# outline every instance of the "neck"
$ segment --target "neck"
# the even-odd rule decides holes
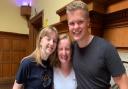
[[[44,51],[41,55],[41,56],[43,60],[47,60],[49,56],[50,55],[47,55]]]
[[[82,39],[82,40],[78,42],[79,47],[81,48],[85,47],[90,44],[94,36],[92,35],[88,35],[83,38],[85,39]]]
[[[60,68],[61,72],[65,75],[63,76],[68,76],[70,74],[72,67],[71,66],[73,65],[69,64],[62,64]]]

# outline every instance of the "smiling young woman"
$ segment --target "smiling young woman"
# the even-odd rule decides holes
[[[39,34],[37,38],[36,44],[36,48],[33,53],[26,57],[21,61],[19,69],[16,75],[16,78],[14,84],[13,89],[22,89],[23,86],[24,88],[25,89],[52,89],[53,83],[53,70],[50,64],[51,60],[54,60],[54,57],[56,60],[56,48],[58,40],[58,33],[56,29],[57,28],[52,27],[49,27],[42,29]]]

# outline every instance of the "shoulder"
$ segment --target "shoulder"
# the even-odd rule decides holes
[[[109,42],[103,38],[96,36],[94,36],[93,40],[97,42],[101,42],[105,44],[109,44]]]
[[[26,57],[25,57],[22,59],[20,64],[25,66],[29,65],[34,62],[34,58],[29,56],[28,56]]]
[[[93,41],[101,46],[108,47],[114,47],[111,43],[103,38],[96,36],[95,35]]]

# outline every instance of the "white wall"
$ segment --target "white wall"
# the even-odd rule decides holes
[[[9,32],[18,33],[25,34],[29,34],[29,28],[27,26],[27,22],[26,22],[25,18],[20,15],[20,7],[16,5],[16,0],[1,0],[0,7],[0,31]],[[57,22],[59,22],[59,17],[56,13],[57,10],[64,6],[74,0],[33,0],[32,7],[32,17],[36,15],[35,10],[36,8],[37,13],[41,11],[42,10],[44,10],[44,22],[48,21],[47,22],[47,25],[49,25],[53,24]]]
[[[0,31],[8,32],[19,33],[24,34],[28,34],[29,33],[29,29],[28,29],[26,20],[21,16],[20,15],[20,6],[19,8],[16,4],[16,0],[1,0],[0,7]]]
[[[33,11],[32,15],[34,16],[36,14],[34,10],[35,8],[38,13],[42,10],[44,10],[44,24],[45,22],[45,25],[47,20],[47,25],[49,25],[59,22],[59,17],[56,13],[57,10],[66,5],[72,1],[74,0],[33,0],[34,4],[33,5]]]

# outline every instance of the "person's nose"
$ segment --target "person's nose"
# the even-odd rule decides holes
[[[54,43],[52,39],[51,39],[49,43],[51,44],[49,45],[53,45]]]
[[[65,49],[63,49],[62,54],[65,55],[66,55],[66,53]]]
[[[79,26],[76,22],[74,25],[74,28],[78,28]]]

